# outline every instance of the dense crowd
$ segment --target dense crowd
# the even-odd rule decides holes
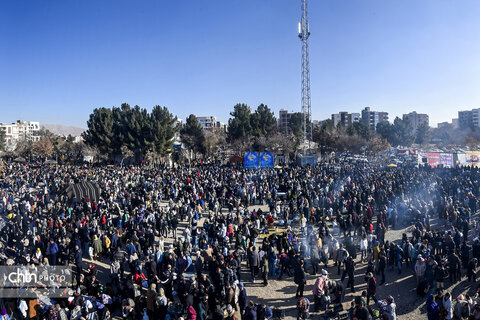
[[[462,279],[462,272],[474,283],[477,264],[480,258],[480,224],[471,217],[476,214],[480,172],[474,168],[381,168],[364,163],[355,165],[320,164],[313,167],[297,167],[268,169],[257,171],[234,167],[199,166],[192,168],[174,168],[66,166],[8,163],[2,169],[0,199],[0,265],[73,266],[74,275],[68,297],[56,299],[34,298],[0,299],[2,319],[108,319],[115,317],[130,319],[227,319],[260,320],[283,317],[282,310],[250,300],[244,283],[258,281],[267,287],[270,281],[286,277],[296,284],[296,309],[299,318],[307,318],[312,311],[332,316],[342,311],[347,289],[354,293],[356,268],[365,266],[366,290],[358,294],[344,312],[352,319],[384,318],[396,320],[396,305],[393,296],[376,297],[376,288],[387,281],[385,271],[392,270],[414,274],[417,281],[417,294],[425,298],[428,319],[480,319],[480,308],[476,296],[458,296],[455,303],[443,288]],[[95,182],[101,192],[98,199],[88,196],[78,198],[66,192],[69,185],[86,181]],[[386,240],[387,231],[402,225],[413,225],[410,231],[395,241]],[[308,273],[317,277],[312,292],[304,292]],[[439,230],[431,228],[432,218],[446,221]],[[101,263],[109,265],[110,269],[103,273]]]

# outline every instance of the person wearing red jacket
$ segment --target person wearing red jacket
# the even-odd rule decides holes
[[[371,297],[373,299],[376,304],[378,300],[376,298],[376,291],[377,287],[376,280],[372,272],[369,272],[367,275],[367,305],[368,307],[369,303]]]

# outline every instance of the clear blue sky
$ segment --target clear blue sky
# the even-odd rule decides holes
[[[300,110],[301,43],[297,35],[297,23],[300,17],[300,0],[124,0],[40,1],[4,0],[0,5],[0,122],[10,122],[21,119],[85,127],[90,112],[96,107],[119,106],[123,101],[149,109],[156,104],[168,107],[172,113],[184,119],[191,113],[199,115],[215,115],[225,122],[237,101],[255,107],[264,102],[278,114],[278,109]],[[358,112],[366,106],[390,113],[390,118],[413,110],[428,113],[433,124],[456,117],[458,110],[480,107],[480,0],[401,0],[309,0],[312,114],[314,119],[324,119],[339,111]]]

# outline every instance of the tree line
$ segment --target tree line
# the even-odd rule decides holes
[[[177,118],[170,113],[168,108],[155,105],[150,113],[144,108],[138,106],[132,107],[125,103],[118,107],[107,108],[103,107],[94,109],[87,122],[87,129],[82,136],[87,145],[97,148],[99,152],[107,155],[110,157],[119,157],[124,158],[128,156],[134,156],[137,161],[142,161],[149,152],[160,156],[164,156],[172,152],[173,143],[173,139],[178,127],[176,126]]]
[[[154,106],[150,112],[143,108],[125,103],[118,107],[94,109],[87,122],[88,129],[82,134],[85,144],[73,144],[73,137],[69,137],[65,141],[45,130],[40,131],[41,140],[34,143],[30,141],[19,141],[15,152],[20,155],[34,154],[46,157],[56,154],[65,157],[79,156],[93,150],[109,159],[116,158],[123,159],[131,156],[137,162],[142,161],[148,156],[164,157],[172,153],[175,135],[178,131],[181,142],[191,154],[189,158],[200,156],[206,158],[216,155],[220,151],[232,151],[240,155],[247,151],[262,151],[267,150],[277,154],[294,155],[302,142],[303,124],[302,113],[291,113],[286,132],[279,132],[277,124],[277,120],[272,111],[267,105],[261,104],[254,110],[248,104],[237,103],[231,112],[226,133],[222,128],[203,129],[196,116],[192,114],[188,117],[183,125],[179,125],[176,118],[166,107]],[[307,118],[307,133],[313,127],[313,135],[310,139],[316,144],[316,149],[322,153],[333,151],[337,152],[368,153],[374,154],[388,149],[392,146],[410,146],[414,143],[425,144],[435,139],[467,145],[471,148],[476,148],[480,143],[480,131],[474,128],[448,129],[430,129],[427,124],[422,124],[414,131],[409,120],[397,118],[392,123],[386,122],[378,123],[375,131],[371,130],[367,124],[361,121],[345,126],[340,121],[336,127],[330,118],[315,125]],[[5,133],[0,130],[0,150],[5,150]]]

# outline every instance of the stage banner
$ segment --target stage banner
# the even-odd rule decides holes
[[[427,154],[427,162],[429,166],[433,167],[437,167],[440,163],[440,153],[434,152],[430,152],[428,153]]]
[[[466,151],[466,165],[469,166],[480,167],[480,151]]]
[[[247,152],[246,151],[244,160],[245,166],[245,168],[258,168],[259,166],[259,160],[260,160],[259,156],[257,152]]]
[[[273,168],[274,166],[274,157],[272,153],[265,151],[267,152],[262,152],[260,156],[260,168]]]
[[[449,153],[440,153],[440,164],[441,164],[445,167],[453,167],[453,155]]]
[[[420,150],[417,154],[418,160],[418,164],[421,165],[425,165],[427,162],[427,156],[428,156],[426,152],[420,152]]]
[[[466,164],[466,154],[464,153],[455,153],[455,163],[456,165],[465,166]]]

